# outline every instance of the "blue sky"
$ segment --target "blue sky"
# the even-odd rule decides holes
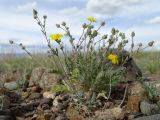
[[[80,28],[82,23],[86,21],[86,17],[93,16],[97,18],[99,22],[96,24],[98,24],[102,21],[106,21],[107,25],[100,31],[103,33],[109,33],[110,29],[113,27],[117,28],[121,31],[126,33],[129,39],[130,37],[130,32],[135,31],[136,34],[135,43],[144,42],[145,45],[149,41],[154,40],[156,41],[154,49],[160,49],[160,1],[158,0],[0,0],[0,52],[5,51],[9,51],[10,47],[7,46],[10,39],[13,39],[18,42],[21,42],[28,46],[42,46],[46,44],[44,39],[40,32],[39,28],[35,22],[32,16],[32,9],[34,8],[38,10],[40,15],[46,14],[48,16],[47,23],[47,28],[48,34],[59,32],[63,32],[58,30],[55,26],[56,23],[60,23],[65,20],[71,28],[72,33],[77,37],[81,32]],[[68,44],[66,39],[65,41],[67,45]]]

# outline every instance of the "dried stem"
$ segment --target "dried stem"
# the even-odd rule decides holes
[[[124,102],[124,100],[125,100],[128,87],[128,84],[126,84],[126,86],[123,98],[119,106],[120,108]]]

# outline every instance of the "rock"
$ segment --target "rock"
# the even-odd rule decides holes
[[[16,118],[14,114],[9,110],[0,110],[0,120],[16,120]]]
[[[20,99],[20,95],[17,93],[13,91],[5,91],[5,93],[4,94],[9,97],[9,98],[12,104],[13,103],[18,103]]]
[[[143,100],[140,104],[140,108],[141,112],[145,115],[150,115],[155,114],[159,112],[159,107],[155,104],[151,104],[144,100],[144,102]]]
[[[137,78],[142,76],[142,73],[140,69],[136,64],[134,59],[131,57],[129,52],[125,50],[120,51],[117,49],[110,49],[112,50],[107,50],[106,53],[107,54],[111,52],[117,54],[119,59],[119,65],[116,66],[115,65],[115,69],[119,68],[120,65],[120,67],[121,69],[122,67],[121,68],[122,64],[124,68],[125,67],[127,72],[126,73],[123,79],[121,79],[122,83],[124,81],[133,81],[137,80]]]
[[[138,79],[136,78],[142,77],[142,73],[140,69],[137,65],[135,61],[130,55],[130,53],[125,50],[123,50],[123,51],[119,53],[120,64],[124,64],[123,65],[126,69],[127,73],[126,71],[125,80],[128,81],[134,81]],[[124,61],[125,59],[125,63]]]
[[[47,113],[43,114],[45,115],[41,115],[37,116],[35,120],[54,120],[56,119],[51,119],[52,115],[53,114]],[[33,119],[33,118],[32,117],[32,119]]]
[[[55,120],[69,120],[65,114],[61,114],[57,117],[56,118]]]
[[[28,92],[21,92],[21,97],[24,99],[29,98],[27,97],[31,94]]]
[[[42,88],[38,85],[34,85],[36,86],[29,87],[27,88],[27,92],[36,92],[40,93],[42,90]]]
[[[83,120],[83,118],[79,113],[74,107],[70,105],[67,109],[66,113],[70,120]]]
[[[9,82],[20,80],[22,78],[20,72],[16,70],[12,70],[14,71],[8,71],[4,73],[3,72],[0,76],[2,77],[0,77],[0,81],[4,83]]]
[[[30,86],[32,86],[36,84],[40,81],[42,76],[45,71],[47,71],[47,69],[43,67],[39,67],[34,69],[33,70],[30,78],[29,85]]]
[[[4,87],[10,90],[16,90],[19,86],[17,81],[12,81],[10,82],[6,83],[5,82]]]
[[[51,92],[47,92],[49,91],[43,93],[43,95],[44,98],[50,98],[55,99],[55,94]]]
[[[7,115],[0,115],[0,120],[17,120],[15,117],[15,119],[11,116]]]
[[[31,77],[29,82],[29,86],[40,85],[41,88],[50,87],[54,85],[55,83],[56,85],[58,81],[59,83],[60,75],[55,73],[50,73],[48,69],[43,67],[37,67],[39,68],[35,68],[32,72]]]
[[[41,92],[42,90],[42,88],[41,87],[37,85],[38,86],[35,86],[31,87],[31,91],[34,92]]]
[[[130,112],[135,113],[136,113],[140,112],[139,105],[140,105],[141,97],[139,96],[131,95],[133,96],[129,96],[128,99],[127,104],[127,108]]]
[[[35,92],[31,93],[31,95],[27,98],[30,100],[38,99],[42,97],[42,94]]]
[[[50,120],[50,119],[52,115],[51,113],[44,113],[44,119],[46,120]]]
[[[59,97],[60,96],[56,96],[54,100],[53,101],[53,106],[58,106],[58,105],[59,101],[58,103]]]
[[[7,109],[8,109],[11,103],[9,97],[5,95],[1,96],[0,97],[0,108],[2,108],[2,110]]]
[[[130,96],[135,95],[136,96],[145,97],[145,90],[142,84],[138,81],[135,81],[131,83],[128,87],[128,91],[127,92],[129,93],[126,93]]]
[[[25,118],[21,117],[16,117],[16,120],[25,120]]]
[[[25,113],[25,115],[23,116],[28,117],[32,117],[34,115],[34,111],[32,111]]]
[[[49,87],[49,88],[55,85],[60,82],[61,75],[60,77],[60,75],[56,73],[52,73],[44,72],[44,75],[43,73],[40,83],[39,81],[39,85],[45,87],[43,86],[48,87]]]
[[[141,117],[134,119],[132,120],[160,120],[160,114],[156,114],[156,115],[147,116]]]
[[[122,109],[118,107],[114,107],[116,108],[108,109],[107,109],[103,111],[96,111],[95,114],[97,120],[103,120],[101,119],[107,120],[112,119],[110,120],[114,119],[113,120],[119,119],[123,119],[124,118],[124,114]]]
[[[53,99],[51,98],[45,98],[40,101],[40,104],[41,108],[44,104],[50,105],[48,106],[52,106]]]

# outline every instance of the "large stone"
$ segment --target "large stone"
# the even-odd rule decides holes
[[[50,87],[54,85],[55,83],[56,85],[58,81],[59,83],[60,75],[56,73],[50,73],[48,69],[43,67],[37,67],[39,68],[35,68],[32,72],[31,77],[29,82],[29,86],[39,85],[41,88]]]
[[[4,87],[10,90],[14,90],[18,89],[19,85],[17,81],[13,81],[11,82],[6,83],[5,82]]]
[[[21,75],[19,71],[13,70],[15,71],[8,71],[4,73],[0,73],[0,77],[1,75],[0,79],[1,83],[0,83],[2,87],[4,83],[9,82],[16,81],[22,79]]]
[[[135,113],[141,112],[140,111],[139,107],[141,99],[140,96],[129,96],[128,99],[127,104],[127,108],[130,112]]]
[[[102,120],[102,119],[106,120],[110,120],[111,118],[111,120],[122,119],[124,118],[124,113],[122,109],[118,107],[116,107],[111,109],[107,109],[104,111],[97,111],[95,114],[97,120]]]
[[[129,52],[125,50],[120,51],[117,49],[111,49],[107,51],[106,52],[107,55],[109,51],[110,54],[111,52],[118,55],[119,61],[119,65],[116,65],[115,68],[116,69],[123,66],[124,67],[126,68],[126,74],[125,74],[123,79],[121,79],[122,83],[124,81],[134,81],[138,79],[136,78],[142,77],[142,73],[140,69],[135,62],[136,61],[132,58],[134,57],[131,57]],[[108,60],[105,61],[109,62]]]
[[[10,101],[9,97],[5,95],[1,96],[0,97],[0,108],[3,109],[8,109],[10,105],[11,102]]]
[[[144,100],[144,102],[143,100],[140,104],[140,108],[141,112],[145,115],[150,115],[155,114],[159,112],[159,107],[155,104],[151,104]]]
[[[31,93],[31,95],[27,98],[30,100],[38,99],[42,97],[42,94],[35,92]]]
[[[55,99],[56,96],[54,95],[56,94],[51,92],[47,91],[43,93],[43,97],[46,98],[50,98]]]
[[[142,84],[138,81],[134,81],[130,83],[128,87],[127,93],[128,99],[127,104],[127,108],[131,111],[129,112],[136,113],[140,112],[139,106],[141,101],[145,99],[146,97],[146,93],[144,88]]]
[[[13,116],[5,115],[0,115],[0,120],[16,120],[16,118],[11,117]]]
[[[128,87],[127,93],[129,97],[130,96],[135,95],[135,96],[146,97],[146,93],[144,88],[142,84],[138,81],[135,81],[131,83]]]

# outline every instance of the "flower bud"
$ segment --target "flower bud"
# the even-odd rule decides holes
[[[119,33],[119,30],[116,30],[116,33]]]
[[[142,47],[142,43],[138,43],[140,44],[137,46]]]
[[[112,28],[111,32],[114,36],[116,33],[116,32],[115,28]]]
[[[85,23],[81,26],[85,29],[87,28],[87,24]]]
[[[42,25],[40,24],[42,23],[38,22],[37,21],[38,25]]]
[[[106,26],[104,25],[106,24],[104,20],[101,24],[101,26]]]
[[[148,46],[152,47],[154,43],[154,41],[152,41],[148,43]]]
[[[60,25],[58,24],[55,25],[57,26],[55,27],[60,28]]]
[[[22,46],[22,43],[18,44],[21,46]]]
[[[66,27],[67,30],[69,30],[69,27]]]
[[[36,14],[36,17],[38,13],[37,10],[33,9],[33,15],[35,16]]]
[[[114,42],[114,40],[110,39],[108,40],[110,41],[108,41],[111,46]]]
[[[91,35],[92,32],[91,29],[88,28],[87,30],[87,34],[90,35]]]
[[[47,19],[47,15],[44,15],[43,18],[46,19]]]
[[[121,37],[123,38],[121,39],[125,39],[126,37],[125,38],[125,33],[123,33]]]
[[[103,35],[102,38],[103,39],[107,39],[108,36],[107,35]]]
[[[52,45],[48,44],[48,47],[51,48],[51,46]]]
[[[98,34],[97,30],[94,30],[93,33],[93,37],[96,37]]]
[[[23,51],[25,48],[26,50],[25,46],[22,46]]]
[[[119,34],[119,36],[122,36],[123,35],[121,31]]]
[[[66,26],[66,23],[64,22],[62,22],[62,26]]]
[[[13,40],[9,40],[9,43],[12,44],[15,42]]]
[[[132,32],[131,35],[131,37],[135,37],[135,32]]]
[[[36,19],[37,19],[37,15],[33,15],[33,18]]]
[[[124,40],[123,42],[124,44],[128,43],[128,40]]]

